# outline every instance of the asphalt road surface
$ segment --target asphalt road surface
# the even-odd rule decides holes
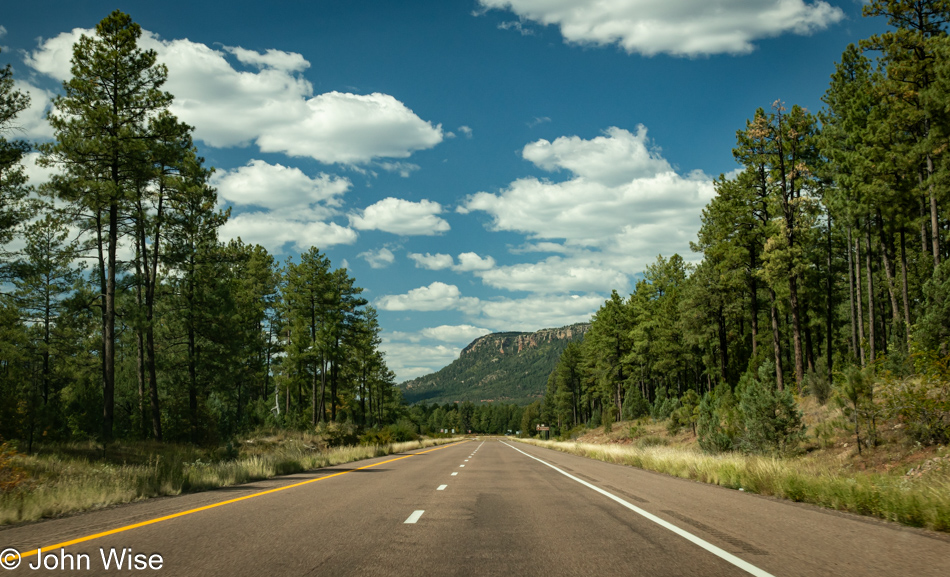
[[[569,576],[686,576],[765,575],[784,576],[950,576],[950,538],[944,535],[688,481],[503,440],[478,440],[414,451],[216,491],[148,501],[122,507],[0,530],[0,551],[13,547],[24,555],[10,575],[49,574],[199,576]],[[121,570],[115,565],[124,552]]]

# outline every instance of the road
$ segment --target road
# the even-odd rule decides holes
[[[944,535],[669,477],[504,440],[477,440],[385,457],[210,492],[153,500],[106,510],[0,530],[0,550],[12,547],[26,554],[11,575],[50,574],[200,576],[569,576],[710,576],[743,575],[805,576],[950,575],[950,538]],[[104,569],[103,554],[128,550],[122,570]],[[128,570],[129,558],[145,567],[142,571]],[[53,546],[76,541],[61,551]]]

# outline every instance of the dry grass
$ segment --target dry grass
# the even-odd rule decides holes
[[[836,410],[806,402],[803,406],[811,435],[804,453],[796,457],[776,457],[745,455],[739,453],[709,454],[700,451],[692,433],[681,432],[670,438],[661,422],[617,423],[612,433],[605,435],[602,429],[593,430],[573,441],[562,442],[527,439],[522,442],[613,463],[631,466],[679,477],[876,517],[905,524],[950,532],[950,450],[944,447],[926,448],[903,441],[896,430],[882,431],[883,444],[873,449],[865,449],[859,457],[855,450],[853,436],[837,422]]]
[[[239,451],[205,451],[188,446],[135,443],[113,446],[105,456],[93,444],[73,444],[54,447],[33,456],[16,455],[11,462],[26,474],[26,481],[15,490],[0,494],[0,525],[53,517],[161,496],[200,491],[227,486],[453,442],[460,439],[436,439],[379,445],[326,448],[320,444],[318,437],[302,433],[284,433],[246,441]]]

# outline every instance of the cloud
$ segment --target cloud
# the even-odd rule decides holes
[[[274,210],[291,208],[295,209],[317,203],[323,203],[329,206],[339,206],[341,202],[339,197],[349,190],[351,183],[348,179],[321,173],[314,178],[309,177],[296,167],[287,167],[280,164],[270,164],[262,160],[252,160],[245,166],[221,173],[216,173],[212,178],[212,185],[217,188],[219,196],[236,205],[249,205]]]
[[[368,250],[357,255],[367,261],[371,268],[376,269],[386,268],[387,267],[395,262],[395,256],[393,252],[387,248],[384,247],[377,250]]]
[[[360,95],[333,91],[307,100],[306,109],[297,120],[276,130],[267,130],[257,138],[257,143],[263,152],[281,152],[294,156],[308,156],[326,163],[361,164],[380,157],[403,158],[410,156],[413,151],[431,148],[442,141],[441,125],[435,127],[421,119],[402,103],[390,95],[378,93]]]
[[[357,233],[349,228],[330,222],[315,222],[304,220],[288,220],[280,215],[263,212],[246,212],[231,217],[221,229],[220,236],[225,239],[238,237],[250,244],[260,244],[273,253],[281,253],[289,242],[300,252],[315,246],[323,250],[329,247],[342,244],[353,244],[357,239]]]
[[[303,56],[297,53],[291,53],[273,49],[269,49],[262,53],[238,47],[232,47],[224,46],[224,50],[232,54],[241,62],[245,64],[255,66],[260,69],[271,68],[288,72],[296,72],[305,70],[310,67],[310,63],[303,58]]]
[[[524,27],[521,21],[506,21],[498,24],[498,28],[502,30],[514,30],[518,32],[523,36],[527,36],[535,34],[534,30]]]
[[[262,160],[251,160],[246,166],[215,174],[210,183],[218,189],[219,198],[242,211],[232,216],[222,229],[222,236],[226,238],[240,238],[247,242],[260,244],[272,252],[279,253],[289,242],[300,251],[315,245],[321,249],[340,244],[351,244],[357,240],[356,232],[346,227],[327,221],[340,213],[341,198],[352,186],[348,179],[321,173],[311,178],[298,168],[268,163]]]
[[[629,280],[625,273],[617,269],[594,262],[582,263],[557,257],[551,257],[545,261],[507,266],[477,273],[484,283],[490,286],[511,291],[524,291],[543,294],[573,292],[605,292],[614,289],[624,292],[629,289]]]
[[[714,194],[712,180],[700,171],[682,175],[675,171],[648,139],[646,128],[639,126],[635,134],[621,128],[609,128],[603,135],[587,140],[574,136],[533,142],[524,147],[523,156],[544,170],[569,172],[567,180],[556,182],[531,177],[518,179],[497,193],[478,192],[464,200],[456,211],[464,214],[481,210],[491,217],[490,229],[526,234],[530,242],[513,253],[544,252],[560,253],[539,262],[515,264],[477,273],[485,284],[497,288],[546,294],[570,291],[606,293],[615,288],[622,290],[629,286],[629,274],[640,272],[660,254],[667,256],[678,253],[688,259],[692,256],[689,246],[700,226],[701,211]]]
[[[495,261],[491,256],[481,257],[473,252],[467,252],[458,255],[459,264],[453,267],[453,270],[460,272],[471,271],[483,271],[491,269],[495,267]]]
[[[46,113],[52,103],[53,93],[29,83],[18,79],[14,81],[14,89],[30,96],[30,104],[28,108],[20,112],[13,121],[14,131],[14,137],[23,136],[30,139],[41,140],[53,139],[54,131],[46,119]]]
[[[33,186],[39,186],[50,181],[53,175],[59,173],[55,167],[42,167],[37,164],[37,160],[41,157],[41,153],[37,152],[28,152],[21,160],[21,164],[28,179],[28,183]]]
[[[399,335],[383,333],[380,348],[385,354],[387,366],[396,374],[397,381],[401,382],[431,373],[449,364],[460,356],[461,347],[447,346],[443,344],[431,345],[423,345],[412,342],[402,342]]]
[[[680,56],[696,56],[722,53],[743,54],[755,49],[753,41],[789,33],[804,35],[822,30],[844,18],[844,11],[823,1],[782,0],[681,0],[662,2],[652,0],[479,0],[480,8],[511,11],[523,21],[530,20],[541,24],[558,26],[566,42],[580,44],[606,45],[617,44],[628,52],[649,55],[664,53]]]
[[[4,37],[7,33],[7,29],[4,26],[0,25],[0,38]]]
[[[527,123],[528,127],[532,128],[541,124],[547,123],[551,123],[551,118],[546,116],[544,117],[536,117]]]
[[[425,328],[420,331],[422,336],[435,340],[452,343],[466,344],[477,338],[490,333],[490,330],[467,324],[461,325],[442,325],[435,327]]]
[[[459,126],[457,130],[461,133],[467,138],[472,138],[473,134],[473,130],[469,127],[465,125],[461,125],[463,126]]]
[[[210,146],[227,147],[255,144],[263,151],[312,158],[321,162],[354,165],[365,164],[380,158],[407,158],[415,151],[434,147],[443,139],[441,126],[423,120],[393,96],[380,93],[362,95],[334,91],[314,96],[312,84],[299,74],[310,65],[300,54],[271,49],[260,52],[232,46],[219,50],[186,39],[164,40],[149,32],[144,32],[138,44],[143,48],[155,50],[160,61],[168,66],[169,74],[165,88],[176,97],[171,109],[181,120],[195,127],[195,136]],[[73,43],[87,30],[75,29],[41,41],[39,47],[25,56],[25,62],[35,70],[58,80],[69,78]],[[228,58],[255,69],[236,70]]]
[[[711,179],[699,172],[683,176],[672,170],[670,164],[649,147],[645,128],[639,127],[636,134],[617,128],[608,129],[605,136],[587,140],[576,137],[561,137],[552,142],[540,140],[524,147],[524,156],[546,170],[568,169],[572,178],[562,182],[552,182],[531,177],[519,179],[497,194],[479,192],[468,197],[457,209],[461,214],[482,210],[492,216],[492,229],[521,232],[536,240],[564,239],[570,246],[609,249],[622,231],[655,223],[665,224],[667,237],[683,229],[694,235],[699,226],[700,211],[714,194]],[[672,250],[688,250],[688,246],[671,245]]]
[[[502,330],[534,331],[544,328],[559,327],[581,322],[588,322],[593,314],[604,303],[605,298],[597,294],[586,294],[582,295],[534,295],[520,299],[503,299],[479,302],[479,313],[475,318],[482,324]]]
[[[385,171],[398,173],[402,178],[408,178],[412,172],[419,170],[421,167],[417,164],[402,162],[380,162],[376,164]]]
[[[468,309],[477,305],[478,299],[471,297],[462,297],[460,291],[457,286],[436,281],[427,286],[417,288],[400,295],[385,295],[376,300],[378,309],[388,311],[438,311]]]
[[[353,227],[360,230],[379,230],[401,235],[422,235],[431,236],[448,231],[450,227],[448,222],[435,215],[442,214],[442,208],[439,203],[427,200],[416,202],[391,197],[387,197],[357,213],[350,214],[350,222]]]
[[[434,254],[426,253],[424,255],[419,253],[409,253],[408,257],[414,261],[416,268],[424,268],[430,270],[441,270],[449,268],[454,265],[454,260],[451,255],[438,253]]]
[[[457,272],[484,271],[491,269],[496,265],[495,260],[490,256],[482,257],[473,252],[467,252],[458,255],[459,264],[455,264],[455,260],[451,255],[439,253],[431,254],[409,253],[408,255],[416,264],[416,268],[424,268],[430,270],[438,270],[451,269]]]

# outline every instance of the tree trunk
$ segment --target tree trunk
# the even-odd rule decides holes
[[[718,333],[720,353],[720,365],[721,377],[720,382],[727,382],[727,375],[728,355],[725,320],[723,312],[723,306],[720,304],[717,317],[718,323]]]
[[[909,303],[908,278],[908,271],[906,249],[905,231],[902,225],[900,233],[901,266],[902,282],[902,292],[903,308],[905,332],[904,331],[905,341],[905,347],[909,352],[910,338],[910,329],[911,325]]]
[[[932,238],[932,246],[935,270],[940,264],[940,251],[939,232],[940,230],[938,218],[938,208],[934,185],[932,180],[934,171],[934,167],[931,155],[929,153],[926,158],[929,184],[930,210]]]
[[[827,216],[827,238],[828,242],[827,261],[826,300],[826,358],[827,376],[830,383],[832,375],[832,365],[833,359],[832,352],[833,330],[833,313],[832,302],[833,298],[832,257],[832,224],[830,211]]]
[[[113,204],[109,207],[108,254],[104,313],[103,342],[104,346],[103,405],[103,422],[102,426],[103,442],[107,443],[112,440],[114,416],[115,372],[115,316],[116,276],[118,229],[118,204]]]
[[[883,267],[885,271],[886,285],[890,300],[893,326],[897,329],[901,322],[898,310],[899,310],[896,294],[894,265],[892,255],[892,247],[885,233],[882,214],[878,208],[877,213],[879,239],[881,244],[881,255]]]
[[[857,301],[858,337],[860,363],[862,367],[866,366],[865,337],[862,289],[861,266],[860,239],[854,239],[855,261],[855,285]]]
[[[779,322],[775,291],[770,286],[769,291],[771,302],[771,319],[773,338],[773,349],[775,361],[776,379],[777,390],[781,391],[784,390],[782,363],[782,353],[779,329]]]
[[[854,273],[854,265],[852,257],[853,247],[851,231],[851,225],[847,226],[847,259],[848,271],[849,293],[849,311],[851,330],[851,352],[856,358],[859,356],[858,349],[857,324],[855,302]]]
[[[870,230],[870,223],[868,220],[865,227],[865,231],[866,253],[865,251],[868,297],[869,331],[868,335],[869,343],[869,363],[874,364],[876,355],[875,323],[875,300],[873,280],[872,258],[872,254]]]
[[[792,334],[794,361],[796,384],[800,386],[804,377],[804,369],[800,312],[798,296],[798,282],[797,275],[791,274],[789,280],[790,300],[790,304],[792,320]]]
[[[752,342],[752,357],[756,359],[757,350],[758,322],[757,279],[755,275],[756,265],[755,251],[750,249],[751,259],[751,269],[752,273],[751,278],[751,320]]]

